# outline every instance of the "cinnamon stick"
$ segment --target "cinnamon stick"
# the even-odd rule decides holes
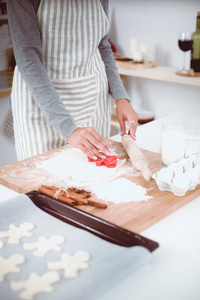
[[[97,207],[106,209],[107,208],[107,204],[102,202],[99,202],[92,200],[89,199],[88,201],[88,205],[94,206]]]
[[[50,186],[42,185],[38,190],[43,193],[51,197],[71,205],[81,205],[86,204],[84,205],[89,205],[101,208],[107,208],[107,204],[102,202],[94,201],[96,200],[89,199],[91,196],[91,192],[89,192],[83,189],[78,189],[74,187],[68,188],[67,190],[63,189],[62,188],[59,194],[59,188],[54,186]]]
[[[42,185],[38,190],[43,193],[53,198],[55,198],[55,193],[56,191],[50,187]],[[66,196],[60,195],[59,194],[58,199],[64,202],[72,205],[75,204],[75,200],[70,199],[65,197]]]

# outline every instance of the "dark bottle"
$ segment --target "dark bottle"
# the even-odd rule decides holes
[[[196,31],[192,34],[193,45],[191,53],[191,68],[196,72],[200,72],[200,12],[198,12],[197,19],[196,27]]]

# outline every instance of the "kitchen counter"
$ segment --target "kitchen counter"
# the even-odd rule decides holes
[[[160,246],[157,250],[152,253],[150,261],[138,269],[131,275],[122,279],[120,283],[113,288],[108,290],[99,300],[122,300],[120,299],[130,300],[134,299],[141,300],[149,300],[153,299],[160,300],[189,300],[187,299],[195,300],[200,299],[200,287],[199,283],[200,273],[200,220],[199,216],[200,206],[200,196],[189,203],[155,224],[141,233],[142,235],[158,242]],[[162,122],[171,119],[177,120],[177,115],[173,115],[162,119],[154,121],[138,127],[137,136],[137,144],[142,148],[159,153],[161,149],[161,140]],[[199,115],[191,116],[182,113],[181,117],[190,130],[199,130],[200,126]],[[120,136],[116,135],[112,139],[118,141],[120,140]],[[0,188],[0,194],[2,195],[4,188]],[[191,151],[191,146],[188,151]]]
[[[141,233],[144,236],[159,242],[160,246],[158,250],[153,252],[151,262],[145,265],[120,284],[114,289],[108,292],[101,300],[108,300],[112,299],[119,300],[123,299],[130,300],[134,299],[141,300],[189,300],[200,300],[200,287],[199,283],[200,273],[200,220],[199,216],[200,208],[200,196],[194,200],[162,220]],[[146,124],[138,128],[137,141],[138,145],[145,149],[157,152],[161,152],[161,142],[162,122],[169,120],[183,120],[184,124],[191,130],[199,131],[200,125],[199,115],[191,115],[185,114],[175,114]],[[121,138],[117,135],[113,139],[118,140]]]

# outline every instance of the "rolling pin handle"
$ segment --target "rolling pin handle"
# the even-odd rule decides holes
[[[146,167],[145,168],[141,168],[141,172],[142,172],[144,178],[148,181],[152,180],[152,173],[150,169]]]
[[[142,152],[139,148],[136,143],[130,135],[124,134],[122,137],[122,143],[133,165],[136,169],[141,171],[144,178],[148,181],[152,178],[152,173],[149,169],[148,166],[148,161]]]

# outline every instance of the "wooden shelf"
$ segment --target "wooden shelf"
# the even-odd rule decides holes
[[[126,62],[116,61],[116,63],[120,75],[124,75],[134,77],[143,78],[162,81],[176,83],[188,85],[196,86],[200,87],[200,77],[188,77],[184,76],[176,75],[177,69],[166,67],[159,66],[150,68],[142,68],[136,64],[136,65],[133,64],[129,62]]]
[[[9,97],[11,93],[11,88],[6,89],[0,90],[0,98],[2,98]]]
[[[4,71],[0,71],[0,76],[4,76],[12,78],[13,76],[13,74],[14,72],[10,70],[6,70]]]
[[[6,15],[0,15],[0,26],[5,25],[3,24],[8,24],[8,16]]]
[[[0,71],[0,98],[8,97],[10,95],[11,91],[11,84],[13,75],[13,71]],[[1,82],[3,82],[2,86],[1,83]]]

